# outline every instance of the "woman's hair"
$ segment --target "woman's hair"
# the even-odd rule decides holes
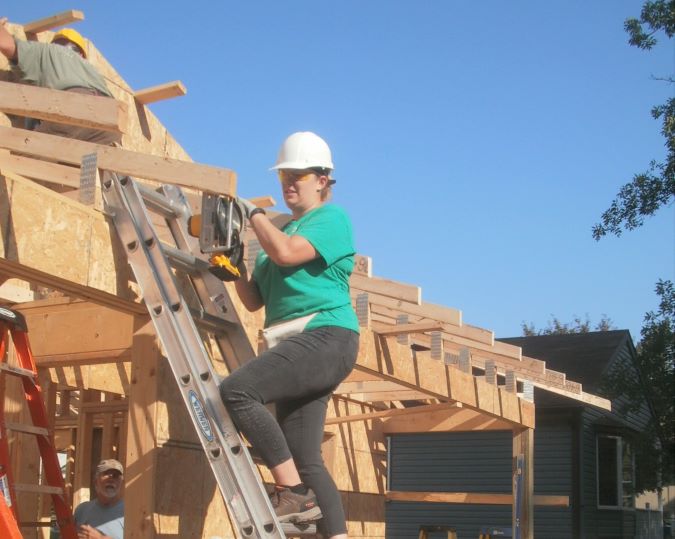
[[[310,169],[320,176],[327,176],[328,180],[326,187],[321,190],[321,199],[323,203],[331,199],[332,193],[332,186],[336,181],[332,179],[331,174],[332,170],[327,168],[315,167]]]

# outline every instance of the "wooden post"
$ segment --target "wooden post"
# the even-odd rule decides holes
[[[73,489],[73,506],[74,508],[82,502],[90,500],[90,489],[92,473],[91,466],[91,461],[93,430],[93,415],[86,408],[85,403],[92,402],[95,396],[99,396],[99,392],[92,390],[88,390],[80,389],[80,396],[77,429],[77,436],[75,452],[76,457],[75,464],[75,475]]]
[[[157,373],[161,354],[152,323],[147,317],[136,317],[131,352],[132,363],[127,434],[125,473],[125,536],[129,539],[154,539],[156,532],[153,520],[155,495],[156,443],[157,404],[158,400]]]
[[[530,428],[524,429],[514,429],[513,434],[513,450],[514,474],[516,471],[516,461],[519,455],[523,455],[523,462],[520,493],[516,493],[516,481],[513,482],[513,496],[514,500],[513,511],[513,528],[515,532],[516,518],[519,518],[520,528],[521,532],[520,539],[533,539],[534,497],[533,493],[534,489],[533,475],[534,469],[533,461],[534,443],[534,429]],[[520,507],[520,516],[518,513],[517,500]]]

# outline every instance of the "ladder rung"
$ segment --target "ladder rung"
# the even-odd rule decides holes
[[[21,522],[20,521],[19,526],[23,528],[46,527],[51,527],[53,522],[49,521],[27,521],[25,522]]]
[[[32,370],[14,366],[4,363],[0,363],[0,370],[12,375],[30,378],[32,380],[34,380],[36,375]]]
[[[201,311],[191,309],[190,311],[194,320],[195,324],[203,329],[209,330],[214,333],[221,333],[226,331],[233,326],[232,322],[226,320],[217,316]]]
[[[317,535],[316,523],[310,523],[299,525],[289,522],[285,523],[281,523],[281,527],[287,537],[292,537],[312,535]]]
[[[6,422],[5,427],[16,432],[22,432],[28,434],[33,434],[38,435],[49,436],[49,429],[32,425],[22,424],[20,423]]]
[[[174,267],[192,275],[207,271],[209,266],[208,262],[192,254],[180,250],[176,248],[163,243],[162,242],[161,247],[169,262]]]
[[[60,495],[64,492],[60,487],[56,487],[47,485],[21,484],[15,484],[14,488],[18,492],[28,492],[46,494],[55,494]]]
[[[137,186],[140,193],[147,205],[160,212],[165,217],[171,218],[174,217],[181,217],[185,212],[185,206],[183,205],[180,207],[173,201],[169,199],[164,195],[137,182]]]

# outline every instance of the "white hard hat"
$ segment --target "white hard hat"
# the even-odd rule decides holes
[[[287,169],[297,169],[320,168],[334,170],[330,148],[327,143],[320,137],[314,133],[310,132],[297,132],[290,135],[282,144],[275,164],[270,170]]]

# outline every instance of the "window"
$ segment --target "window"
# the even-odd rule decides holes
[[[634,508],[634,458],[631,444],[621,436],[598,435],[597,442],[598,498],[598,506],[602,507],[629,508]]]

